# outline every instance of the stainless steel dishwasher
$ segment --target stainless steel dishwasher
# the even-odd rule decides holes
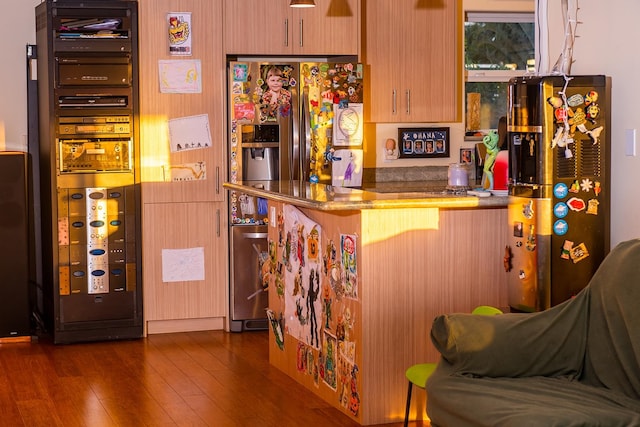
[[[267,329],[268,323],[266,315],[266,310],[268,306],[268,295],[266,286],[263,282],[262,268],[263,264],[268,257],[267,225],[236,225],[231,228],[232,232],[231,251],[230,304],[230,331],[235,332],[240,332],[244,330],[260,330]]]

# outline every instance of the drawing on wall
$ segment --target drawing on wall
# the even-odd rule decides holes
[[[162,249],[162,282],[201,281],[205,280],[204,269],[204,261],[205,259],[203,246],[194,248],[178,249]]]
[[[168,27],[169,53],[172,55],[191,55],[192,53],[191,42],[192,44],[191,13],[189,12],[172,12],[167,15]]]
[[[341,255],[344,277],[343,285],[344,289],[344,294],[347,298],[358,299],[357,272],[356,242],[357,238],[356,235],[341,234]]]
[[[201,68],[201,61],[192,59],[158,60],[159,72],[159,84],[161,93],[202,93]]]
[[[323,343],[321,357],[322,365],[322,369],[320,374],[325,384],[335,391],[337,388],[337,377],[336,372],[337,364],[336,360],[337,354],[336,337],[330,334],[325,331],[323,335]]]
[[[308,218],[293,206],[286,205],[284,209],[285,229],[287,235],[289,248],[284,262],[287,266],[284,276],[285,280],[285,308],[286,332],[290,335],[315,349],[320,349],[320,333],[322,325],[322,308],[320,275],[321,269],[319,253],[319,243],[321,239],[321,229],[319,225]]]
[[[277,319],[275,314],[272,309],[267,309],[266,313],[273,331],[276,344],[279,349],[282,350],[284,349],[284,337],[282,331],[282,325],[281,323],[282,319]]]
[[[206,163],[203,161],[193,163],[188,163],[169,166],[169,180],[172,182],[197,181],[206,180]],[[167,178],[165,174],[165,182]]]
[[[178,152],[187,150],[202,149],[211,147],[212,145],[208,115],[206,114],[176,118],[168,120],[169,140],[171,152]]]

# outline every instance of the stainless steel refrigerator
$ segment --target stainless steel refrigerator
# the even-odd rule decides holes
[[[509,273],[509,305],[515,311],[540,311],[556,305],[574,296],[585,287],[610,249],[610,78],[600,75],[587,76],[534,76],[514,78],[509,83],[508,94],[507,134],[509,141],[509,193],[508,222],[510,241],[505,254],[505,268]]]
[[[335,155],[337,147],[362,146],[362,107],[363,87],[362,64],[353,63],[300,62],[293,58],[276,61],[232,61],[228,62],[229,181],[251,183],[262,186],[261,181],[293,180],[331,183],[333,163],[344,160]],[[231,331],[267,328],[266,308],[268,304],[266,274],[268,253],[267,232],[268,215],[266,200],[233,191],[230,195],[230,317]]]

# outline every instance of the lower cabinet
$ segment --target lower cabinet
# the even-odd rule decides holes
[[[143,205],[143,245],[144,315],[147,334],[217,329],[223,329],[227,311],[226,294],[228,255],[228,238],[224,202],[186,202],[182,203],[148,203]]]

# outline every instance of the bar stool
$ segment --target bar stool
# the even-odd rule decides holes
[[[413,365],[406,370],[405,375],[408,380],[408,388],[405,415],[404,426],[407,427],[409,418],[412,390],[414,384],[424,389],[427,379],[433,372],[437,366],[437,363],[422,363]],[[475,308],[472,312],[472,314],[479,315],[492,315],[503,314],[502,310],[491,306],[482,305]]]

